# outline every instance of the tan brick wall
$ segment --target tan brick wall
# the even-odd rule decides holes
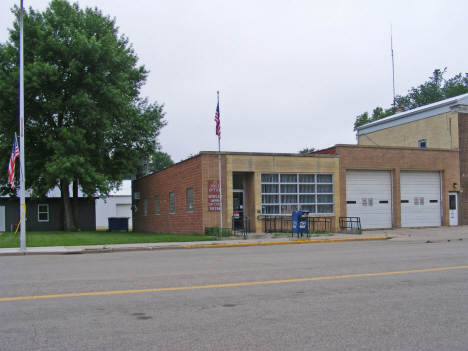
[[[359,136],[359,145],[384,146],[418,147],[418,141],[426,139],[428,148],[458,149],[458,115],[449,112],[396,126]]]
[[[339,161],[337,156],[329,155],[282,155],[248,154],[227,154],[226,159],[227,185],[226,184],[227,196],[227,202],[226,206],[228,213],[228,220],[230,225],[233,211],[232,196],[232,172],[243,172],[246,176],[245,181],[245,197],[246,215],[251,219],[251,232],[261,232],[264,230],[261,215],[262,204],[261,191],[261,173],[330,173],[334,174],[335,212],[333,216],[328,216],[321,214],[317,214],[312,216],[327,217],[331,217],[333,222],[332,227],[333,232],[338,226],[338,219],[340,215],[341,202],[340,191]]]
[[[339,171],[341,181],[340,186],[341,202],[341,211],[342,216],[346,216],[346,169],[392,170],[393,178],[393,217],[394,227],[401,227],[400,179],[400,171],[405,170],[440,171],[442,175],[442,191],[443,225],[449,226],[449,218],[448,195],[449,191],[459,191],[453,187],[453,183],[460,184],[459,163],[458,151],[454,150],[439,150],[415,148],[378,147],[355,145],[337,145],[336,149],[339,155],[340,162]]]
[[[460,189],[459,197],[460,209],[460,225],[468,225],[468,114],[464,113],[459,113],[459,138],[460,160],[460,181],[459,185]]]
[[[208,211],[208,180],[219,180],[219,161],[218,156],[215,152],[211,154],[201,153],[202,165],[202,193],[201,191],[203,214],[203,227],[220,226],[220,215],[219,211]],[[222,195],[223,223],[222,228],[232,228],[227,214],[228,212],[226,206],[228,202],[228,193],[227,188],[230,182],[232,187],[232,179],[226,178],[226,155],[222,154],[221,159]],[[230,197],[232,198],[232,191]]]

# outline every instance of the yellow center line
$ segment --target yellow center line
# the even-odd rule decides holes
[[[108,291],[98,292],[76,293],[65,294],[47,295],[0,298],[0,302],[5,301],[15,301],[24,300],[45,299],[70,297],[93,296],[107,295],[126,294],[138,293],[155,292],[176,291],[219,288],[249,286],[258,285],[276,284],[289,283],[304,282],[326,280],[350,278],[369,277],[401,274],[422,273],[448,270],[463,269],[467,269],[468,266],[459,266],[455,267],[446,267],[426,269],[390,272],[370,273],[350,275],[308,278],[282,280],[255,282],[233,283],[225,284],[179,287],[146,289],[132,290]]]

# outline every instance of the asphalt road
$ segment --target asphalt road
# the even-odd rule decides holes
[[[0,257],[0,350],[280,350],[468,350],[468,240],[436,243],[415,243],[384,241],[183,250],[169,250],[100,254]]]

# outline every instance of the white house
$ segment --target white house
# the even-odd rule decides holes
[[[132,204],[131,193],[131,180],[123,180],[121,187],[110,192],[109,197],[104,199],[100,198],[96,200],[96,228],[101,229],[108,228],[108,217],[129,217],[129,227],[132,227],[132,213],[131,208]]]

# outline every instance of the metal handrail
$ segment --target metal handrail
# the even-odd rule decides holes
[[[250,218],[245,216],[239,217],[232,216],[232,232],[235,234],[240,234],[244,236],[245,237],[249,232],[250,234]]]
[[[361,230],[361,226],[360,217],[339,217],[339,223],[340,229],[345,230]]]
[[[267,216],[263,215],[258,218],[264,220],[264,228],[266,233],[292,233],[292,216]],[[332,226],[332,218],[328,217],[312,217],[308,216],[308,224],[309,232],[331,232]]]

